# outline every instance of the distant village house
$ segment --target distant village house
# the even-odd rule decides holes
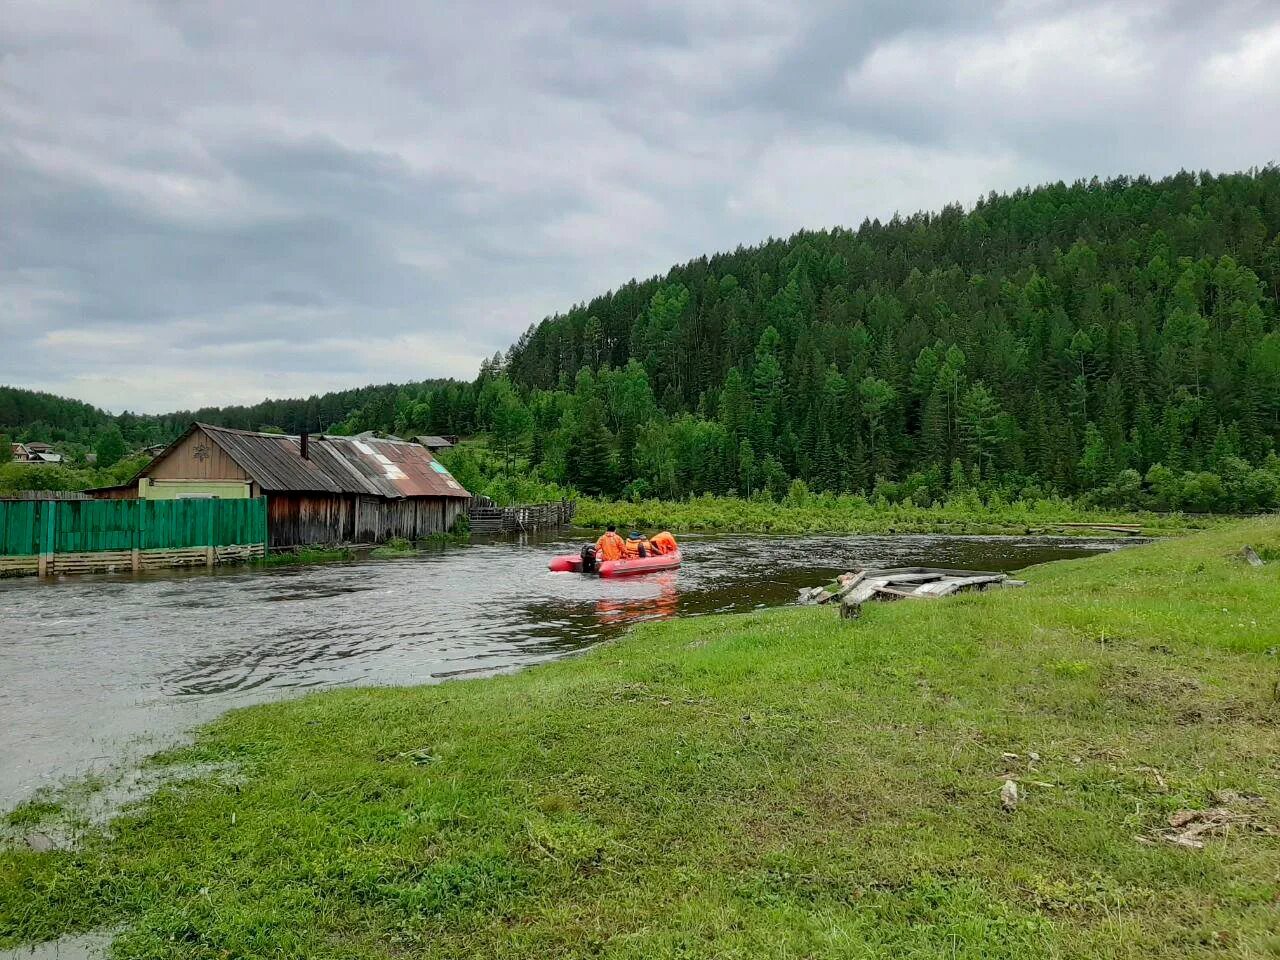
[[[293,436],[243,431],[196,423],[147,465],[128,485],[91,492],[98,497],[161,499],[196,497],[238,498],[266,496],[269,546],[276,548],[342,543],[380,543],[396,537],[413,540],[448,531],[467,509],[470,496],[425,446],[396,439],[367,437]]]
[[[62,455],[54,452],[52,446],[46,443],[33,441],[26,443],[11,443],[11,461],[19,463],[46,464],[57,464],[63,461]]]

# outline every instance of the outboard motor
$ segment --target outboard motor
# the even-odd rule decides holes
[[[594,545],[588,544],[582,547],[580,554],[582,561],[582,571],[585,573],[591,573],[596,571],[596,549]]]

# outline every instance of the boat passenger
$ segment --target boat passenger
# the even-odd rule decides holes
[[[632,531],[629,536],[624,545],[627,559],[634,559],[648,557],[651,553],[651,548],[648,540],[642,534],[637,531]]]
[[[617,533],[615,524],[609,524],[606,531],[596,542],[596,562],[614,561],[623,559],[626,554],[626,547],[622,537]]]
[[[668,531],[663,531],[656,535],[649,541],[654,555],[663,555],[673,553],[678,549],[678,544],[673,535]]]

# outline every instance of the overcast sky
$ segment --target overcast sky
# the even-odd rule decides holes
[[[1241,169],[1280,160],[1280,2],[967,2],[963,0],[583,2],[158,2],[0,0],[0,383],[52,390],[117,410],[159,411],[435,376],[473,377],[478,363],[545,315],[681,261],[774,236],[975,199],[990,190],[1095,175]]]

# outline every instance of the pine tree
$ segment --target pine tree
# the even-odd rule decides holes
[[[961,399],[959,412],[962,438],[971,462],[985,476],[990,475],[999,439],[998,426],[1000,411],[998,403],[981,381],[970,386]]]
[[[783,373],[779,358],[781,339],[777,330],[769,325],[762,333],[756,350],[754,366],[752,372],[752,398],[754,413],[751,435],[755,452],[767,455],[773,451],[782,413]]]
[[[590,495],[602,495],[612,493],[614,489],[614,475],[611,457],[612,439],[605,425],[602,405],[597,397],[591,396],[581,406],[568,450],[567,466],[570,480],[584,492]]]

